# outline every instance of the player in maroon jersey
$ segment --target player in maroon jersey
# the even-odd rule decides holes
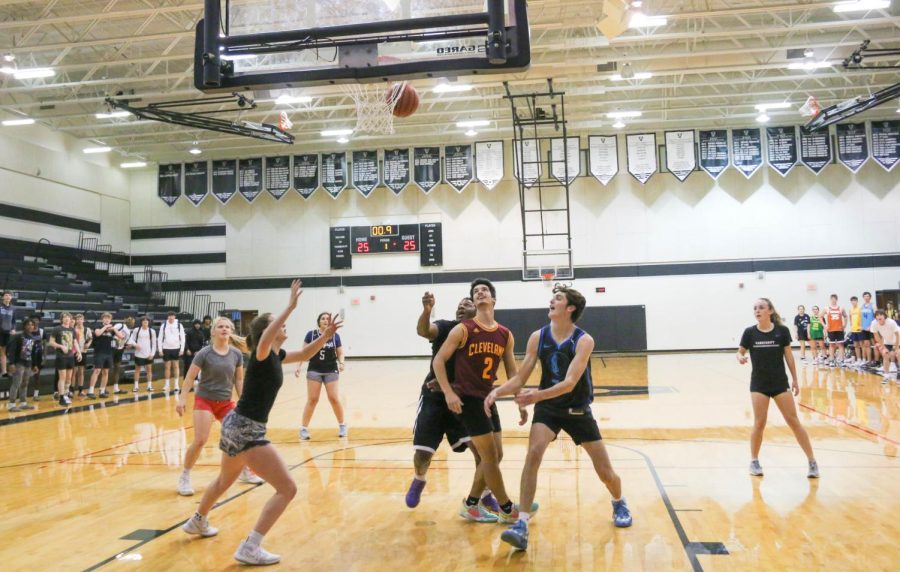
[[[433,361],[434,372],[443,392],[449,409],[459,417],[481,459],[479,470],[483,471],[484,478],[500,505],[499,521],[505,523],[514,523],[518,517],[518,510],[507,495],[499,467],[501,444],[499,418],[493,419],[485,414],[484,400],[492,390],[502,360],[508,378],[514,376],[517,370],[513,353],[514,341],[512,333],[494,320],[494,307],[496,303],[496,292],[492,282],[480,277],[471,283],[470,294],[478,310],[474,319],[464,320],[453,328]],[[446,364],[450,359],[454,359],[455,373],[452,386],[448,378]],[[477,505],[479,498],[469,496],[463,509]],[[520,424],[524,424],[528,414],[521,410],[523,417]]]

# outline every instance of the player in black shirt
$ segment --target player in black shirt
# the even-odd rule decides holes
[[[237,405],[223,420],[219,447],[224,452],[219,475],[207,488],[195,514],[182,527],[186,533],[209,537],[217,534],[218,530],[210,525],[206,517],[218,499],[237,478],[245,465],[274,487],[276,492],[264,507],[250,535],[242,542],[234,556],[239,562],[252,565],[273,564],[280,561],[280,556],[269,553],[260,547],[263,537],[271,528],[296,494],[296,486],[279,454],[266,438],[266,425],[269,414],[283,381],[282,365],[308,360],[331,338],[342,325],[342,321],[335,316],[322,337],[301,350],[288,352],[281,347],[287,338],[285,323],[296,307],[301,291],[301,280],[294,280],[291,285],[289,305],[276,317],[269,313],[262,314],[251,322],[247,340],[236,340],[237,345],[244,345],[250,356],[245,373],[243,390]]]
[[[773,399],[808,459],[808,478],[819,478],[819,472],[808,434],[799,422],[793,396],[800,394],[796,369],[791,347],[791,334],[769,299],[760,297],[753,306],[757,324],[744,330],[736,357],[740,364],[746,364],[748,360],[746,355],[749,351],[752,366],[750,392],[754,414],[754,424],[751,436],[751,454],[750,475],[761,476],[763,472],[758,457],[766,424],[769,400]],[[792,380],[790,388],[784,366],[786,362],[790,371]]]
[[[97,399],[94,392],[97,381],[102,376],[100,398],[108,397],[106,390],[110,370],[113,365],[114,346],[118,340],[124,339],[125,335],[121,330],[116,330],[112,322],[112,314],[105,312],[101,316],[101,323],[96,325],[93,334],[94,364],[94,370],[90,380],[90,384],[87,397],[91,399]]]
[[[806,350],[809,340],[808,330],[811,320],[810,316],[806,314],[804,305],[800,305],[798,308],[798,312],[794,319],[794,324],[797,330],[797,338],[800,344],[801,356],[801,361],[806,361]],[[815,359],[815,354],[812,358]]]
[[[629,527],[632,523],[631,513],[622,494],[621,478],[614,471],[590,407],[593,397],[590,357],[594,347],[594,339],[574,324],[582,314],[586,304],[584,296],[572,288],[557,285],[550,300],[548,316],[551,323],[530,335],[526,349],[526,354],[519,372],[500,387],[494,389],[485,401],[485,408],[504,395],[516,395],[515,401],[520,407],[536,404],[521,481],[520,506],[529,506],[534,499],[539,468],[545,451],[561,430],[570,435],[576,445],[581,445],[588,454],[598,475],[612,496],[613,520],[616,527]],[[518,521],[509,527],[500,538],[520,549],[526,549],[528,542],[528,521],[531,514],[520,510]],[[541,366],[541,377],[539,389],[523,389],[539,359]]]
[[[499,505],[486,486],[482,473],[478,468],[481,459],[470,443],[470,438],[458,418],[449,409],[431,366],[422,386],[414,429],[414,476],[405,498],[408,507],[413,508],[418,505],[426,482],[426,475],[433,456],[445,435],[453,451],[462,452],[470,448],[475,456],[476,470],[469,496],[470,499],[476,499],[475,505],[469,506],[460,514],[465,518],[479,522],[496,522]],[[431,342],[432,358],[437,354],[450,332],[460,321],[474,318],[477,310],[471,298],[465,297],[459,303],[456,310],[456,321],[445,320],[429,321],[435,302],[434,294],[427,292],[422,297],[423,310],[417,322],[417,334]],[[453,360],[447,362],[448,378],[453,379]],[[496,423],[499,427],[499,417],[495,407],[491,416],[497,418]]]

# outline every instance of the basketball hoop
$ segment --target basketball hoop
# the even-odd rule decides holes
[[[820,108],[818,102],[814,96],[809,96],[804,105],[799,108],[800,114],[805,117],[815,117],[819,114]]]
[[[279,122],[278,126],[281,131],[286,131],[292,128],[294,124],[290,120],[286,111],[281,111],[279,117]]]
[[[406,82],[402,82],[397,85],[380,83],[368,84],[342,84],[341,87],[345,94],[351,97],[355,102],[357,114],[357,122],[356,131],[361,132],[388,134],[394,134],[393,122],[394,116],[394,108],[399,98],[392,97],[393,92],[404,89]]]
[[[553,272],[545,272],[540,275],[545,286],[550,286],[554,277],[555,277],[555,273]]]

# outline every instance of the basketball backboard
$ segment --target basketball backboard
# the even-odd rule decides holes
[[[384,82],[420,78],[433,78],[523,71],[530,65],[530,46],[526,0],[279,0],[204,0],[204,18],[197,25],[195,48],[195,87],[206,92],[229,92],[258,89],[276,89],[318,85]]]

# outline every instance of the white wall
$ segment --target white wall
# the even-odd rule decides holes
[[[102,221],[100,238],[102,243],[111,244],[114,250],[127,252],[130,248],[130,182],[127,174],[110,164],[110,156],[86,156],[81,151],[84,144],[71,137],[50,130],[40,125],[4,127],[0,131],[0,202],[96,222]],[[79,231],[53,226],[4,218],[0,218],[0,235],[34,241],[43,237],[55,244],[76,246]]]
[[[702,172],[694,172],[683,185],[668,173],[658,173],[642,186],[624,171],[624,138],[620,138],[621,173],[605,188],[591,178],[578,178],[572,189],[571,212],[575,266],[615,265],[666,262],[900,253],[900,169],[889,174],[870,160],[856,176],[840,165],[828,165],[818,177],[799,164],[784,178],[764,165],[749,181],[732,168],[715,181]],[[172,277],[195,278],[382,274],[472,271],[521,268],[521,222],[517,190],[510,174],[491,192],[475,182],[460,195],[445,184],[427,195],[410,185],[399,197],[380,187],[367,200],[350,187],[335,201],[320,189],[308,202],[292,192],[279,202],[264,194],[251,205],[238,196],[221,206],[211,195],[197,208],[182,199],[171,209],[156,197],[156,171],[133,174],[131,219],[134,226],[225,223],[228,235],[222,244],[171,243],[172,252],[227,251],[227,265],[181,266]],[[591,304],[646,305],[649,349],[733,347],[743,327],[750,323],[752,302],[758,296],[771,297],[787,318],[797,303],[822,305],[833,290],[844,300],[863,291],[898,287],[900,268],[867,270],[768,273],[763,279],[741,274],[582,280],[576,282]],[[346,336],[350,351],[357,355],[408,355],[428,351],[413,332],[422,287],[355,288],[307,290],[294,328],[305,331],[318,311],[346,307],[348,319]],[[328,255],[328,226],[396,222],[443,222],[444,267],[436,269],[419,267],[418,255],[355,256],[352,271],[331,272]],[[499,307],[543,307],[549,294],[540,284],[501,283]],[[285,292],[213,292],[231,308],[279,311]],[[434,288],[447,305],[437,314],[448,317],[465,288],[461,284]],[[607,294],[593,294],[594,286],[606,286]],[[391,335],[377,335],[376,328],[389,330]]]

